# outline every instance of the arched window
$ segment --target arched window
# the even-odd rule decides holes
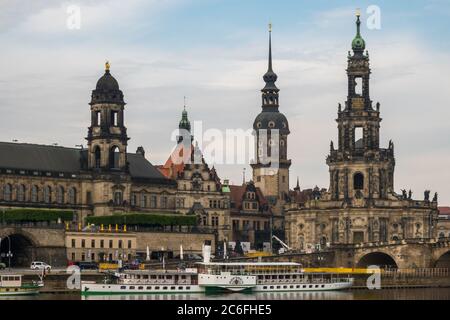
[[[34,184],[31,188],[31,202],[38,202],[38,190],[39,190],[37,186],[35,185]]]
[[[119,149],[117,146],[113,146],[110,151],[109,160],[109,167],[112,169],[119,169],[119,162],[120,154]]]
[[[3,189],[3,199],[6,201],[11,201],[12,199],[12,186],[10,184],[6,184]]]
[[[354,175],[353,182],[354,190],[363,190],[364,188],[364,176],[363,174],[358,172]]]
[[[77,202],[77,192],[75,187],[71,187],[73,188],[70,188],[68,192],[69,202],[71,204],[76,204]]]
[[[122,192],[120,191],[115,191],[114,194],[114,204],[119,206],[122,205]]]
[[[44,189],[44,202],[47,203],[51,203],[51,188],[50,186],[46,186]]]
[[[95,159],[94,166],[96,168],[100,168],[101,166],[101,154],[100,147],[98,146],[95,147],[94,155]]]
[[[23,185],[18,185],[17,188],[17,201],[21,202],[25,201],[25,186]]]
[[[58,186],[57,191],[57,203],[59,204],[63,204],[64,202],[64,188],[62,186]]]

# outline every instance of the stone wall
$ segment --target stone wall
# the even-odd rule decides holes
[[[202,244],[207,240],[211,241],[212,249],[213,251],[215,247],[215,238],[214,234],[200,233],[180,233],[158,232],[136,232],[137,242],[137,251],[145,252],[148,245],[151,252],[152,251],[158,251],[162,249],[166,250],[173,251],[175,255],[179,254],[180,246],[182,244],[184,253],[202,253]]]

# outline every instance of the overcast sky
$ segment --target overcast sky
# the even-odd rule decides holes
[[[450,105],[450,2],[445,0],[386,1],[311,1],[213,0],[84,0],[67,2],[51,0],[0,0],[0,140],[71,146],[84,143],[90,119],[89,104],[91,91],[103,73],[105,59],[110,61],[112,74],[118,80],[126,101],[126,124],[130,138],[129,152],[134,152],[139,145],[144,146],[148,160],[155,164],[163,163],[172,150],[171,132],[177,127],[183,106],[183,96],[186,96],[190,121],[203,121],[203,129],[249,129],[261,108],[260,90],[264,85],[262,77],[267,68],[267,22],[273,22],[273,62],[280,90],[280,109],[288,118],[291,132],[288,153],[292,160],[291,181],[292,187],[299,176],[301,188],[328,187],[328,170],[325,161],[331,139],[337,141],[336,113],[338,104],[346,99],[346,57],[355,33],[354,12],[356,7],[362,8],[362,32],[372,62],[371,99],[381,104],[381,145],[386,147],[390,139],[394,140],[396,155],[396,190],[412,188],[415,198],[422,199],[425,188],[440,193],[440,205],[450,205]],[[243,165],[216,165],[220,178],[241,183]],[[368,5],[377,5],[381,10],[381,29],[368,29],[366,24]],[[81,8],[81,29],[67,29],[67,9],[72,4]],[[249,180],[251,169],[247,167],[246,173]]]

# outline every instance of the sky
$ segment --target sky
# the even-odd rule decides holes
[[[361,8],[362,32],[371,61],[371,99],[381,104],[381,145],[386,148],[390,139],[395,142],[396,162],[395,189],[412,189],[415,198],[422,199],[425,188],[439,193],[439,205],[450,205],[450,107],[450,0],[378,1],[354,1],[177,0],[86,0],[72,1],[38,0],[31,1],[0,0],[0,140],[67,146],[84,145],[90,120],[89,101],[97,80],[103,74],[105,60],[110,61],[112,74],[118,81],[127,103],[125,119],[130,139],[128,151],[133,152],[141,145],[145,148],[147,159],[154,164],[161,164],[167,159],[174,145],[170,135],[178,125],[186,96],[190,122],[202,121],[203,129],[250,129],[256,116],[261,110],[261,89],[264,85],[262,77],[267,68],[268,40],[267,24],[272,22],[273,67],[278,76],[277,85],[280,89],[280,110],[288,119],[291,133],[288,140],[288,155],[292,162],[290,173],[291,187],[299,177],[301,188],[328,187],[329,178],[325,158],[329,151],[330,140],[337,142],[336,107],[346,99],[346,57],[355,33],[355,8]],[[241,184],[244,166],[247,181],[252,169],[244,164],[215,164],[219,177]],[[374,16],[366,9],[374,5],[380,9],[379,28],[369,28],[366,21]],[[73,16],[73,5],[80,9],[80,29],[67,28]]]

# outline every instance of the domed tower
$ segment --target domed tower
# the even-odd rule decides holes
[[[279,112],[279,90],[275,84],[277,77],[272,68],[271,29],[271,25],[269,25],[269,46],[268,69],[263,78],[266,84],[262,91],[262,111],[256,118],[254,122],[253,127],[256,137],[255,141],[256,145],[256,162],[252,164],[253,172],[253,180],[256,186],[260,188],[266,197],[274,199],[285,199],[289,191],[289,168],[292,162],[287,159],[287,138],[290,132],[287,119],[283,114]]]
[[[186,110],[186,106],[185,104],[182,113],[182,117],[179,123],[179,134],[177,138],[177,142],[179,143],[183,141],[183,138],[188,137],[190,136],[191,130],[191,126],[190,122],[188,118],[188,114]],[[192,141],[192,137],[190,140]]]
[[[87,138],[88,144],[88,168],[100,171],[127,171],[127,143],[129,139],[124,124],[124,109],[125,103],[123,98],[123,94],[116,79],[111,75],[108,61],[105,65],[105,73],[97,82],[96,89],[92,91],[90,106],[91,106],[91,125],[88,129],[88,134]]]
[[[395,165],[393,142],[389,142],[389,147],[385,149],[380,148],[380,103],[376,104],[374,109],[369,93],[369,80],[371,72],[369,65],[369,57],[368,52],[364,53],[365,47],[365,42],[360,33],[360,16],[357,12],[356,29],[356,35],[352,42],[352,49],[353,53],[349,52],[347,72],[348,82],[348,92],[344,110],[339,103],[337,123],[338,127],[338,149],[334,148],[333,141],[330,146],[330,154],[327,159],[330,173],[330,195],[333,200],[345,200],[349,203],[356,199],[362,204],[364,199],[386,199],[393,190],[394,169]]]

